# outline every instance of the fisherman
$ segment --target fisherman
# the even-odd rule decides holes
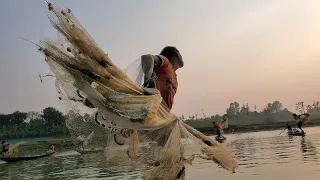
[[[297,120],[297,127],[303,132],[304,132],[302,128],[301,129],[302,125],[302,120],[301,115],[293,114],[294,119]]]
[[[221,137],[221,133],[219,124],[217,122],[213,121],[213,128],[215,129],[216,133],[217,136],[220,137]]]
[[[170,46],[166,46],[160,53],[160,55],[153,55],[149,54],[141,56],[141,62],[142,68],[144,75],[144,82],[143,87],[148,88],[155,88],[159,90],[162,97],[163,98],[162,103],[169,112],[172,108],[174,101],[174,97],[177,91],[178,83],[177,79],[176,70],[184,66],[184,62],[182,57],[180,53],[176,47]],[[177,179],[184,179],[185,167],[183,164],[181,171],[177,175]]]
[[[170,111],[173,105],[174,101],[174,97],[177,91],[178,83],[177,79],[176,70],[184,66],[184,62],[180,53],[176,47],[168,46],[161,51],[160,55],[151,55],[149,54],[141,56],[141,63],[144,74],[144,82],[143,87],[150,88],[155,88],[159,90],[163,99],[162,103],[168,108],[168,111]]]
[[[4,152],[5,153],[9,151],[9,144],[7,143],[3,140],[2,143],[2,147],[1,156]]]
[[[288,131],[292,131],[292,129],[290,125],[286,122],[286,129],[288,129]]]

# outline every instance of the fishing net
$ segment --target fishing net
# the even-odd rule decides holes
[[[6,154],[7,155],[9,156],[15,153],[19,152],[19,146],[24,144],[26,142],[20,142],[15,144],[11,144],[10,143],[9,148]]]
[[[58,88],[59,98],[64,106],[69,111],[67,125],[75,141],[89,144],[99,137],[104,141],[100,144],[105,148],[104,154],[107,162],[116,165],[117,169],[125,167],[130,169],[148,167],[143,171],[145,179],[184,179],[185,164],[192,164],[192,160],[197,157],[208,159],[220,164],[224,168],[233,172],[238,168],[233,153],[225,146],[189,126],[168,111],[166,107],[162,105],[162,98],[158,90],[141,87],[143,76],[139,60],[124,70],[119,69],[93,40],[72,13],[70,9],[62,10],[49,4],[50,13],[49,18],[53,26],[61,35],[57,42],[49,41],[42,41],[39,50],[45,55],[45,59],[56,77]]]
[[[228,119],[227,115],[225,115],[222,117],[222,121],[220,123],[220,129],[221,133],[224,133],[223,129],[229,128],[228,127]]]
[[[304,113],[300,115],[299,115],[303,122],[309,122],[310,121],[309,118],[310,115],[308,113]]]

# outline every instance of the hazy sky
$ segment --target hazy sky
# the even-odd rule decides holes
[[[164,0],[160,1],[140,0],[63,0],[53,1],[63,7],[69,7],[96,41],[119,67],[123,68],[144,53],[158,54],[165,45],[174,45],[179,49],[185,61],[185,67],[177,71],[179,84],[173,111],[177,114],[191,115],[195,113],[201,113],[202,108],[207,115],[223,113],[232,101],[237,101],[241,104],[248,103],[261,109],[269,102],[278,100],[291,110],[294,110],[294,104],[298,101],[304,101],[308,103],[319,99],[320,55],[320,0],[225,0]],[[16,110],[25,111],[39,111],[48,106],[60,107],[52,78],[46,78],[42,85],[37,77],[38,73],[45,74],[50,72],[49,68],[41,54],[37,52],[37,48],[19,39],[20,36],[35,42],[49,38],[56,39],[58,35],[51,25],[47,16],[48,12],[45,0],[0,0],[0,113],[9,113]]]

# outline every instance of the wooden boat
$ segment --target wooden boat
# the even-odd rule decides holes
[[[221,143],[225,141],[227,138],[221,135],[222,136],[217,136],[216,135],[215,140]]]
[[[81,150],[83,149],[79,150],[76,150],[78,153],[83,154],[95,153],[102,152],[104,151],[103,147],[102,149],[87,149]]]
[[[9,157],[1,157],[0,155],[0,160],[7,162],[13,162],[27,160],[37,159],[38,158],[51,156],[51,155],[55,153],[51,151],[49,152],[41,155],[29,156],[23,156],[17,157],[19,156],[15,157],[11,156],[12,157],[7,156]]]
[[[298,129],[293,129],[290,131],[288,130],[287,134],[290,136],[303,136],[307,133],[297,130]]]

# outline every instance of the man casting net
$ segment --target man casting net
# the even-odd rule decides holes
[[[183,122],[170,112],[177,87],[175,70],[183,66],[183,60],[178,50],[173,47],[165,48],[159,56],[148,55],[142,56],[137,71],[138,77],[129,77],[130,67],[124,71],[118,68],[108,56],[95,42],[72,13],[70,9],[62,10],[48,3],[50,13],[49,18],[53,26],[65,39],[56,42],[50,41],[42,41],[39,50],[45,55],[45,59],[52,71],[56,76],[59,98],[66,108],[75,112],[68,116],[67,125],[73,137],[87,136],[94,131],[90,139],[90,143],[97,137],[104,139],[105,156],[108,162],[125,165],[127,167],[149,165],[144,172],[144,177],[148,179],[164,179],[169,180],[184,179],[185,163],[192,164],[193,158],[202,158],[214,161],[226,169],[234,172],[237,166],[233,153],[225,146],[206,136]],[[90,129],[82,128],[75,124],[81,124],[85,126],[90,124]],[[96,129],[100,130],[104,129],[106,133],[96,133]],[[83,137],[77,139],[86,142]]]

